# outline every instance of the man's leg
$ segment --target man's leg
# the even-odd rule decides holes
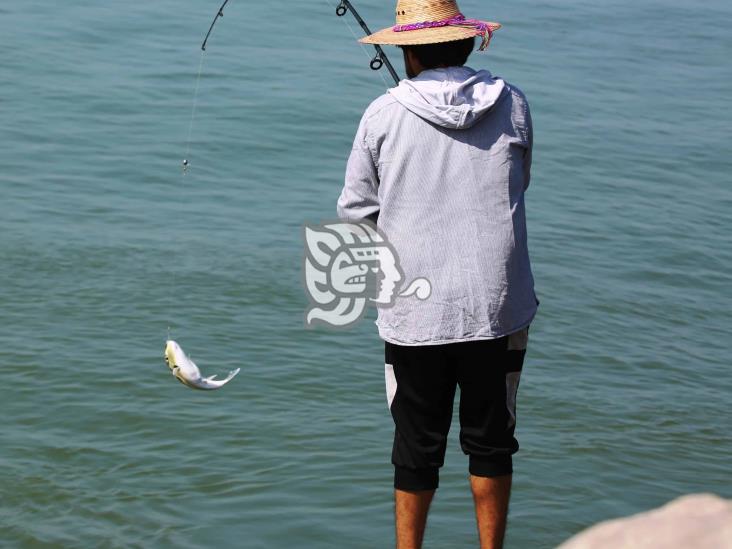
[[[512,475],[508,474],[495,477],[482,477],[471,475],[470,478],[475,507],[476,517],[481,549],[500,549],[503,545],[510,494]]]
[[[386,342],[385,353],[385,367],[387,400],[395,425],[392,461],[394,466],[395,510],[397,547],[401,549],[421,547],[430,503],[439,483],[439,468],[443,465],[448,433],[452,417],[452,409],[457,382],[452,366],[445,362],[442,349],[437,346],[398,346]]]
[[[477,522],[482,548],[501,549],[505,532],[513,468],[512,456],[518,449],[518,442],[514,435],[516,420],[516,396],[526,350],[528,329],[520,333],[499,339],[465,343],[454,348],[458,382],[461,390],[460,409],[460,440],[462,449],[469,457],[469,469]]]
[[[396,541],[397,549],[417,549],[421,548],[429,506],[436,490],[407,491],[395,489],[395,507]]]

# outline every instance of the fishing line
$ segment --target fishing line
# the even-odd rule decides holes
[[[183,162],[183,174],[185,174],[189,166],[189,160],[193,127],[197,108],[200,83],[207,43],[219,18],[223,18],[224,14],[224,9],[230,0],[224,0],[217,12],[206,34],[201,46],[201,50],[200,59],[196,81],[191,116],[186,144],[186,153]]]
[[[218,19],[223,17],[223,10],[229,0],[225,0],[217,12],[210,26],[202,44],[195,84],[191,112],[185,144],[185,154],[182,163],[182,170],[181,179],[184,179],[190,165],[190,156],[192,140],[192,135],[197,112],[201,80],[205,57],[207,42]],[[170,292],[172,296],[176,288],[176,273],[174,270],[170,277]],[[171,327],[169,323],[167,330],[167,336],[166,341],[171,340]],[[171,301],[175,301],[171,296]]]
[[[205,49],[201,50],[200,58],[195,87],[194,95],[186,143],[186,150],[183,162],[183,176],[186,173],[189,165],[189,160],[194,122],[197,110],[198,98],[205,53]]]
[[[183,167],[181,176],[181,180],[184,180],[189,166],[189,162],[193,128],[197,110],[199,91],[205,51],[202,51],[200,57],[195,86],[192,106],[185,147],[185,155],[182,164]],[[174,268],[170,276],[169,286],[170,302],[175,303],[174,297],[176,288],[176,272]],[[170,323],[168,324],[166,342],[171,340],[171,328]]]

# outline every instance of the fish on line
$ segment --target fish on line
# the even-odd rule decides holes
[[[166,362],[174,377],[187,386],[193,389],[206,390],[214,390],[219,389],[225,385],[239,373],[240,368],[230,371],[226,378],[219,380],[215,379],[218,375],[213,375],[209,377],[203,377],[198,367],[185,353],[177,342],[173,340],[167,340],[164,355]]]

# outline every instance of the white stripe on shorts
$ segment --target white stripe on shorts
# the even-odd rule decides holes
[[[390,410],[396,391],[397,387],[397,383],[393,369],[393,365],[385,363],[385,373],[386,393],[388,405]]]

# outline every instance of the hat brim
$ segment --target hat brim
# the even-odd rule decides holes
[[[392,27],[385,28],[363,38],[358,41],[365,44],[398,45],[417,45],[438,43],[461,40],[479,35],[476,29],[467,27],[451,26],[429,28],[407,31],[395,32]],[[491,32],[501,28],[501,24],[493,22],[488,22]]]

